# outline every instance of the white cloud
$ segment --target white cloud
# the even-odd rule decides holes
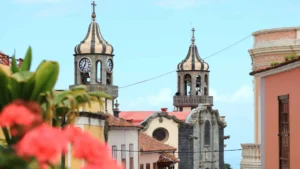
[[[165,89],[161,89],[158,93],[153,95],[149,95],[145,97],[139,97],[133,100],[125,102],[125,104],[123,101],[122,108],[120,109],[129,110],[145,110],[149,109],[154,110],[161,110],[159,109],[163,107],[167,107],[172,108],[169,106],[172,106],[173,94],[174,94],[171,89],[167,88],[163,88]]]
[[[237,103],[242,102],[251,102],[253,99],[253,89],[251,85],[243,85],[234,92],[230,94],[231,93],[220,93],[216,91],[217,90],[211,88],[210,91],[210,96],[211,94],[214,98],[214,101],[225,102]]]

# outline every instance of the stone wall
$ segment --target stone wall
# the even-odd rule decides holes
[[[179,126],[179,130],[178,137],[179,141],[178,148],[178,152],[180,152],[178,155],[178,156],[180,160],[179,165],[179,169],[192,169],[193,167],[193,163],[194,153],[186,153],[189,152],[193,152],[194,147],[193,146],[194,139],[190,139],[190,136],[193,136],[193,127],[191,126]]]

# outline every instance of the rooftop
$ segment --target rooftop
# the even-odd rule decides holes
[[[252,35],[255,36],[257,35],[271,33],[276,32],[287,31],[300,30],[300,26],[295,26],[297,27],[283,27],[279,28],[265,29],[253,32]]]
[[[165,152],[176,151],[176,148],[173,147],[163,143],[157,140],[142,132],[139,135],[140,152],[141,151],[147,152],[151,151],[160,152]]]
[[[298,58],[288,61],[280,63],[279,64],[275,66],[271,66],[263,69],[258,69],[260,70],[253,71],[248,74],[253,75],[264,72],[275,69],[281,67],[286,66],[293,63],[298,62],[300,61],[300,57],[298,55]]]
[[[142,128],[142,126],[135,124],[132,123],[124,119],[115,117],[114,116],[109,114],[108,116],[107,114],[107,118],[108,126],[115,127],[129,127]]]
[[[142,122],[150,116],[160,111],[122,111],[119,113],[119,117],[120,117],[127,120],[132,120],[132,123],[136,124],[140,124]],[[190,112],[168,112],[168,115],[173,116],[180,120],[185,121],[188,116]]]

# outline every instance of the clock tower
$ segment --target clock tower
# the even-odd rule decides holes
[[[118,86],[113,86],[113,74],[114,64],[113,60],[114,56],[113,51],[113,46],[106,41],[103,37],[100,31],[100,27],[96,21],[95,5],[96,7],[94,0],[92,4],[93,11],[91,16],[92,20],[88,28],[88,31],[85,37],[79,44],[75,46],[74,63],[74,68],[75,84],[70,86],[70,89],[77,85],[85,85],[88,91],[103,91],[107,93],[113,97],[113,100],[105,100],[104,110],[103,108],[101,111],[106,112],[113,114],[113,109],[114,101],[118,96]],[[98,112],[100,108],[99,106],[93,105],[93,111]]]

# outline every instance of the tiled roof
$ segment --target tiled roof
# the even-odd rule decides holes
[[[140,127],[142,126],[138,125],[131,123],[124,119],[115,117],[112,115],[107,115],[107,118],[108,126],[119,127],[131,127],[142,128]]]
[[[132,120],[134,124],[139,124],[145,120],[147,118],[153,114],[158,112],[160,111],[122,111],[119,113],[119,117],[123,118],[127,120]],[[185,121],[188,116],[190,112],[168,112],[168,115],[173,116],[174,116],[178,119],[182,121]]]
[[[172,154],[168,153],[162,153],[159,158],[158,162],[175,162],[175,163],[180,161]]]
[[[139,137],[140,151],[149,152],[149,151],[158,152],[163,152],[167,151],[168,152],[172,151],[176,151],[176,148],[173,147],[163,143],[153,138],[142,132],[139,135]]]
[[[258,73],[264,72],[270,70],[278,68],[292,63],[300,61],[300,57],[298,55],[298,58],[294,59],[289,61],[283,62],[275,66],[271,66],[263,69],[258,69],[260,70],[253,71],[248,74],[253,75],[254,75]]]

